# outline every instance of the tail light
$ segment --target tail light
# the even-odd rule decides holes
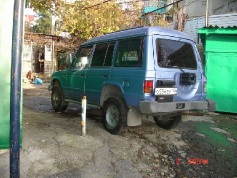
[[[153,81],[151,80],[145,80],[144,83],[144,93],[152,93],[153,91]]]

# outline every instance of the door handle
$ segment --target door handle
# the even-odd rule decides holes
[[[104,74],[103,77],[105,78],[109,76],[109,74]]]

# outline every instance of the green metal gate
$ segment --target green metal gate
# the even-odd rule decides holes
[[[0,149],[5,149],[10,148],[10,118],[11,108],[10,110],[11,104],[10,98],[11,92],[11,88],[12,80],[11,82],[12,52],[12,39],[13,33],[12,35],[13,27],[13,14],[14,0],[9,0],[5,1],[1,1],[0,12],[0,67],[0,94],[1,98],[0,107]],[[20,135],[20,144],[22,139]],[[22,129],[20,127],[20,134]]]
[[[204,45],[205,59],[204,66],[205,64],[205,70],[208,82],[207,83],[207,98],[212,99],[216,101],[216,111],[226,112],[237,113],[237,28],[204,28],[197,30],[201,38]]]

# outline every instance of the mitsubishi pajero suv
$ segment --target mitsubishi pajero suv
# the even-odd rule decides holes
[[[67,109],[68,103],[72,102],[76,102],[80,103],[83,96],[86,96],[88,104],[95,106],[99,109],[102,109],[102,118],[103,124],[106,130],[113,134],[117,134],[124,130],[125,126],[136,126],[142,124],[142,120],[152,116],[157,125],[165,129],[170,129],[180,124],[182,113],[193,110],[200,111],[206,110],[211,111],[215,111],[215,102],[206,99],[206,94],[205,87],[207,82],[197,48],[193,40],[183,33],[173,30],[157,27],[139,27],[111,33],[90,40],[81,45],[76,53],[68,70],[58,71],[52,74],[51,89],[51,99],[52,105],[55,111],[62,112]]]

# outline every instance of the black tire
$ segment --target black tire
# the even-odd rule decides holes
[[[176,115],[174,116],[162,116],[154,117],[154,122],[155,120],[156,125],[164,129],[172,129],[178,126],[181,121],[181,117],[183,116],[179,115]]]
[[[109,98],[104,102],[102,114],[102,119],[103,125],[106,130],[112,134],[118,134],[122,133],[124,129],[127,125],[127,117],[128,109],[125,102],[122,98],[118,97],[112,97],[110,98]]]
[[[59,83],[57,81],[53,86],[51,96],[51,103],[53,107],[56,112],[63,112],[67,109],[68,105],[68,104],[69,103],[65,102],[65,98],[63,92]]]

